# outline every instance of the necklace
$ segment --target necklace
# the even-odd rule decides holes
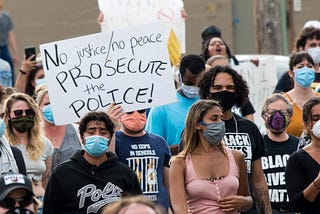
[[[204,178],[204,180],[212,182],[218,181],[222,180],[225,176],[221,176],[217,177],[212,177]]]

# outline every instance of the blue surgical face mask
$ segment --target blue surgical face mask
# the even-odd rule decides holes
[[[304,88],[306,88],[310,87],[313,82],[314,82],[315,78],[315,73],[314,69],[306,67],[304,67],[302,68],[296,69],[294,72],[294,78],[298,85],[299,85]]]
[[[0,136],[1,138],[4,134],[5,130],[6,127],[4,122],[3,119],[0,119]]]
[[[214,146],[221,142],[225,134],[225,125],[224,121],[222,121],[220,122],[209,123],[199,122],[199,123],[206,126],[206,130],[202,132],[204,137],[211,145],[215,145]]]
[[[181,89],[184,95],[189,98],[195,98],[199,97],[199,91],[198,87],[194,86],[186,85],[181,82]]]
[[[310,48],[306,50],[312,58],[315,64],[316,64],[320,63],[320,47],[313,47],[315,48]]]
[[[35,79],[36,87],[38,87],[42,85],[46,85],[46,81],[45,78],[41,78],[36,80]]]
[[[52,124],[54,124],[54,119],[52,111],[52,108],[50,104],[45,106],[42,109],[44,119],[48,122]]]
[[[109,139],[99,135],[91,135],[93,136],[89,136],[85,137],[85,141],[84,150],[89,154],[94,157],[97,157],[102,155],[107,151],[109,143]]]

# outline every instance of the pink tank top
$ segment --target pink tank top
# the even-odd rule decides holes
[[[185,177],[186,189],[186,197],[187,201],[188,213],[203,214],[212,213],[217,214],[224,213],[219,207],[218,200],[227,196],[236,195],[239,184],[239,170],[237,166],[231,150],[229,148],[225,148],[229,161],[229,171],[226,177],[210,181],[199,178],[196,173],[193,166],[190,154],[186,158],[186,173]],[[239,212],[235,211],[234,214]]]

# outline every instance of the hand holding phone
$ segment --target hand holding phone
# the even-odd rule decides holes
[[[25,47],[25,53],[26,59],[27,59],[33,55],[34,55],[31,60],[34,61],[36,60],[36,48],[32,46],[28,47]]]

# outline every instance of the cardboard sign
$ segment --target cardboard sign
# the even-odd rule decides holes
[[[100,33],[54,42],[40,45],[41,56],[45,73],[46,82],[49,90],[50,101],[52,105],[56,125],[78,122],[83,115],[90,111],[105,111],[112,102],[122,105],[125,111],[130,111],[147,108],[176,101],[176,96],[172,72],[168,55],[167,42],[168,36],[164,27],[161,23],[157,23],[108,33]]]
[[[172,28],[179,41],[181,49],[181,53],[185,53],[186,49],[185,45],[186,41],[185,36],[185,19],[180,15],[184,5],[182,0],[98,0],[99,9],[103,12],[104,16],[104,21],[101,26],[101,30],[104,32],[114,30],[150,23],[159,22],[164,23],[169,32]]]
[[[250,62],[240,63],[240,65],[234,67],[242,76],[245,81],[246,79],[249,90],[249,97],[254,107],[256,112],[254,116],[254,121],[262,133],[265,133],[265,125],[263,120],[261,117],[261,109],[267,97],[272,94],[277,83],[276,62],[274,57],[267,57],[265,58],[259,59],[259,67],[255,66],[254,64]]]

